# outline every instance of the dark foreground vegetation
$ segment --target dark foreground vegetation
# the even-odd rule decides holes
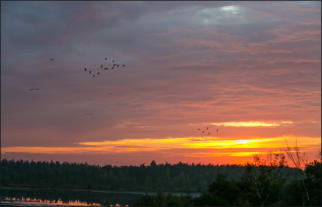
[[[315,161],[305,166],[304,170],[288,167],[282,162],[274,162],[269,165],[264,165],[258,162],[244,166],[232,165],[219,166],[209,165],[191,165],[180,163],[174,165],[166,164],[157,164],[153,161],[148,165],[119,167],[115,166],[94,166],[85,164],[50,162],[35,162],[2,160],[0,164],[0,186],[70,189],[85,189],[131,191],[160,192],[202,192],[201,197],[185,196],[178,196],[162,193],[152,195],[139,196],[133,204],[137,206],[277,206],[321,206],[321,161]],[[111,201],[97,201],[100,199],[90,199],[91,202],[106,204]]]
[[[108,165],[103,167],[84,164],[52,162],[14,161],[2,160],[0,164],[0,186],[7,186],[24,187],[47,188],[80,189],[113,190],[120,191],[166,192],[202,192],[207,190],[207,186],[215,180],[218,174],[222,174],[226,175],[228,179],[238,180],[245,171],[245,167],[237,165],[223,165],[219,166],[209,165],[191,165],[182,163],[174,164],[157,164],[153,160],[149,166],[142,165],[140,166],[112,166]],[[291,179],[295,179],[298,169],[284,167],[280,172],[282,177]]]
[[[315,161],[307,165],[304,171],[300,171],[296,179],[289,179],[281,176],[281,173],[283,166],[263,166],[247,165],[246,169],[239,180],[230,179],[225,175],[221,174],[216,177],[215,181],[210,184],[207,191],[197,198],[193,198],[189,196],[181,196],[181,197],[159,193],[155,196],[151,196],[145,195],[136,201],[136,206],[321,206],[321,162]]]

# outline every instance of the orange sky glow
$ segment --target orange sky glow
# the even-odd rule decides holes
[[[321,150],[321,2],[243,2],[216,1],[212,2],[106,2],[36,2],[5,2],[2,7],[1,44],[1,135],[2,158],[50,161],[86,162],[90,164],[134,165],[147,164],[154,160],[158,163],[174,163],[178,162],[212,164],[244,164],[252,161],[254,155],[259,154],[264,158],[271,153],[285,153],[287,146],[298,148],[308,162],[318,158]],[[126,66],[112,69],[111,60]]]
[[[217,137],[190,137],[188,138],[163,138],[123,139],[119,140],[95,142],[82,142],[73,147],[28,147],[22,146],[8,147],[4,148],[4,153],[56,154],[65,154],[94,153],[111,154],[125,153],[129,155],[133,152],[165,152],[169,150],[177,151],[182,150],[188,150],[182,153],[173,153],[177,156],[193,158],[196,157],[203,158],[203,163],[208,164],[206,163],[219,164],[215,161],[209,161],[220,158],[222,163],[226,157],[235,160],[229,164],[237,164],[251,162],[254,155],[266,155],[272,153],[282,153],[286,154],[287,146],[291,147],[300,146],[300,153],[309,150],[318,150],[321,142],[319,137],[301,137],[300,141],[305,139],[305,143],[298,142],[299,138],[295,137],[252,138],[228,138],[224,139]]]

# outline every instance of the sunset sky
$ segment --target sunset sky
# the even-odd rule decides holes
[[[297,144],[309,160],[317,159],[321,146],[321,2],[149,2],[145,1],[129,2],[30,2],[1,2],[1,130],[3,159],[54,160],[95,164],[130,165],[149,164],[153,159],[158,163],[176,163],[180,161],[189,163],[236,164],[252,160],[253,154],[265,154],[271,152],[283,152],[285,147]],[[117,69],[102,70],[99,65],[112,66],[104,57],[112,58],[118,63],[127,65]],[[95,77],[90,76],[85,68],[101,72]]]

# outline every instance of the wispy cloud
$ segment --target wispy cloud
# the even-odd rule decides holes
[[[246,122],[226,122],[210,123],[210,125],[218,126],[235,127],[277,127],[282,126],[294,124],[293,123],[292,121],[288,121],[272,122],[253,121],[248,121]]]

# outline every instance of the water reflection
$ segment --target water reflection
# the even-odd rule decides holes
[[[93,203],[89,204],[85,202],[82,202],[78,200],[74,201],[69,201],[67,202],[60,199],[56,200],[44,200],[33,198],[28,198],[30,197],[24,198],[25,197],[20,198],[10,197],[5,197],[0,199],[0,205],[22,206],[51,206],[51,207],[55,206],[59,207],[58,206],[62,207],[63,206],[78,206],[78,207],[82,206],[86,206],[101,207],[102,205],[97,203]]]
[[[114,193],[112,192],[108,193],[101,191],[72,190],[41,189],[19,188],[6,188],[0,187],[0,206],[6,205],[7,206],[60,206],[100,206],[119,207],[132,206],[135,202],[140,196],[136,194]]]
[[[91,206],[114,207],[132,207],[135,202],[140,198],[146,194],[151,195],[157,195],[153,192],[117,192],[101,190],[88,190],[76,189],[72,190],[54,189],[36,189],[32,188],[12,187],[0,187],[0,206],[51,206],[51,207],[55,206],[59,207],[64,206]],[[192,197],[196,197],[200,196],[200,193],[184,194],[186,193],[172,193],[171,195],[182,196],[188,195]],[[166,195],[167,193],[163,193]]]

